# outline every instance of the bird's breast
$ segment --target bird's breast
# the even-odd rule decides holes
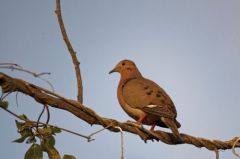
[[[117,95],[119,103],[124,111],[131,117],[136,120],[137,120],[145,114],[142,110],[135,108],[131,107],[125,100],[123,96],[122,87],[122,85],[119,85],[117,92]]]

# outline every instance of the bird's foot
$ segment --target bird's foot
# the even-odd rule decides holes
[[[156,125],[157,124],[153,124],[149,130],[150,131],[154,131],[154,129]]]
[[[127,122],[130,126],[131,125],[135,126],[139,128],[143,128],[142,124],[138,122],[128,120]]]

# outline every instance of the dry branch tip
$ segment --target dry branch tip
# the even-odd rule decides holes
[[[232,149],[233,154],[239,158],[240,158],[240,156],[235,150],[236,144],[240,141],[240,137],[239,136],[233,144]]]

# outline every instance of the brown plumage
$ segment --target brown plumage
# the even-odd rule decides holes
[[[118,100],[121,106],[128,115],[137,121],[138,124],[142,124],[151,125],[151,130],[153,130],[156,125],[167,128],[170,128],[175,136],[179,139],[181,139],[178,130],[178,128],[182,125],[176,120],[177,114],[174,104],[170,98],[164,90],[158,85],[154,82],[148,79],[144,78],[141,74],[133,61],[127,60],[122,60],[117,64],[113,70],[108,73],[116,72],[120,72],[121,78],[118,87],[117,94]]]

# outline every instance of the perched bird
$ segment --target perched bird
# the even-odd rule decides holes
[[[179,139],[181,139],[178,129],[181,125],[176,119],[177,115],[177,112],[173,102],[165,91],[161,87],[151,80],[147,79],[142,76],[134,62],[130,60],[122,60],[116,65],[114,69],[109,72],[109,74],[115,72],[119,72],[121,76],[117,91],[117,95],[119,103],[125,112],[131,117],[136,120],[138,124],[143,125],[141,124],[151,125],[150,131],[153,131],[156,125],[167,128],[170,128],[174,135]]]

